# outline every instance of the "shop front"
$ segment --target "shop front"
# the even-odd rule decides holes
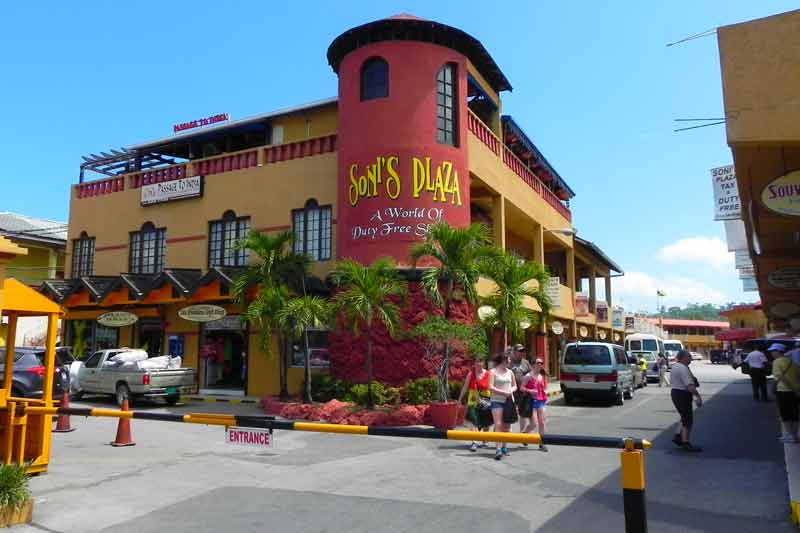
[[[243,395],[247,387],[247,379],[249,342],[249,335],[247,323],[240,315],[228,315],[222,318],[200,324],[201,334],[199,354],[200,364],[199,372],[201,393],[209,393]]]

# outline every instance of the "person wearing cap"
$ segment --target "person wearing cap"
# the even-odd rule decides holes
[[[521,388],[523,394],[529,398],[530,411],[527,413],[528,417],[524,420],[520,414],[520,430],[523,434],[532,432],[534,428],[538,426],[538,434],[544,439],[545,427],[545,406],[547,402],[547,392],[548,382],[543,360],[538,357],[534,363],[532,370],[524,376]],[[539,450],[546,452],[549,451],[544,443],[540,441]],[[532,421],[534,414],[536,418],[535,425]]]
[[[744,362],[749,365],[749,372],[754,400],[758,401],[762,400],[766,402],[769,401],[767,390],[767,376],[766,369],[768,360],[765,354],[756,348],[746,356]]]
[[[508,348],[511,354],[511,362],[510,369],[514,372],[516,383],[520,384],[526,375],[531,371],[532,367],[526,356],[525,347],[521,344],[517,344]],[[520,419],[525,418],[530,419],[531,415],[529,402],[530,397],[519,390],[516,391],[514,399],[517,406]],[[522,428],[522,420],[520,422]]]
[[[671,376],[671,397],[673,404],[680,416],[680,428],[678,433],[674,436],[673,443],[687,451],[694,452],[702,451],[701,448],[693,446],[690,442],[690,435],[693,425],[693,397],[698,408],[702,406],[702,398],[699,393],[698,388],[699,384],[689,368],[692,360],[690,352],[686,350],[680,350],[677,355],[676,363],[672,365]]]
[[[780,343],[774,343],[767,349],[773,359],[772,373],[775,379],[776,387],[776,397],[783,430],[780,441],[794,443],[798,442],[798,434],[800,415],[797,402],[797,393],[800,389],[800,373],[797,366],[785,352],[786,346]]]

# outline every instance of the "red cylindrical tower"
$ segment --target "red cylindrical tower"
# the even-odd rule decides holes
[[[435,43],[455,42],[451,34],[467,35],[451,27],[410,17],[394,17],[349,30],[334,41],[328,52],[329,61],[339,76],[338,129],[338,175],[337,256],[367,263],[381,256],[390,256],[401,264],[408,264],[409,245],[423,239],[430,224],[442,219],[453,226],[464,226],[470,223],[469,173],[466,154],[467,132],[467,57],[454,47]]]

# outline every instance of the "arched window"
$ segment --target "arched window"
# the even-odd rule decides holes
[[[247,262],[249,255],[247,250],[240,250],[236,248],[237,242],[245,238],[250,229],[250,217],[237,217],[235,213],[229,210],[224,213],[222,219],[209,222],[209,233],[208,264],[209,268],[225,266],[227,267],[244,266]]]
[[[304,208],[292,210],[292,214],[294,245],[294,253],[302,255],[306,255],[313,261],[329,260],[331,256],[331,206],[319,206],[316,200],[311,199],[307,202]]]
[[[389,93],[389,69],[388,64],[383,58],[375,57],[367,60],[363,65],[361,71],[361,101],[387,97]]]
[[[95,238],[88,236],[86,232],[82,232],[79,238],[73,240],[73,248],[71,278],[75,278],[92,275],[93,271],[93,262],[95,246]]]
[[[165,264],[165,252],[166,228],[157,228],[150,222],[146,222],[139,231],[131,232],[130,237],[129,266],[129,272],[134,273],[150,274],[163,271]]]
[[[441,144],[448,144],[454,146],[458,146],[458,141],[456,133],[457,129],[456,84],[456,66],[451,63],[447,63],[440,70],[437,75],[436,85],[437,101],[437,142]]]

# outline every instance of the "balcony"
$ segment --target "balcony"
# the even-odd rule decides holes
[[[468,129],[475,137],[497,156],[502,159],[503,164],[512,171],[563,217],[570,223],[572,219],[571,212],[555,194],[551,189],[508,148],[501,141],[475,114],[469,111],[468,116]]]
[[[336,151],[336,134],[282,144],[253,148],[238,152],[225,154],[157,168],[140,171],[74,185],[78,199],[100,196],[131,189],[136,189],[149,184],[165,182],[192,176],[208,176],[235,171],[332,152]]]

